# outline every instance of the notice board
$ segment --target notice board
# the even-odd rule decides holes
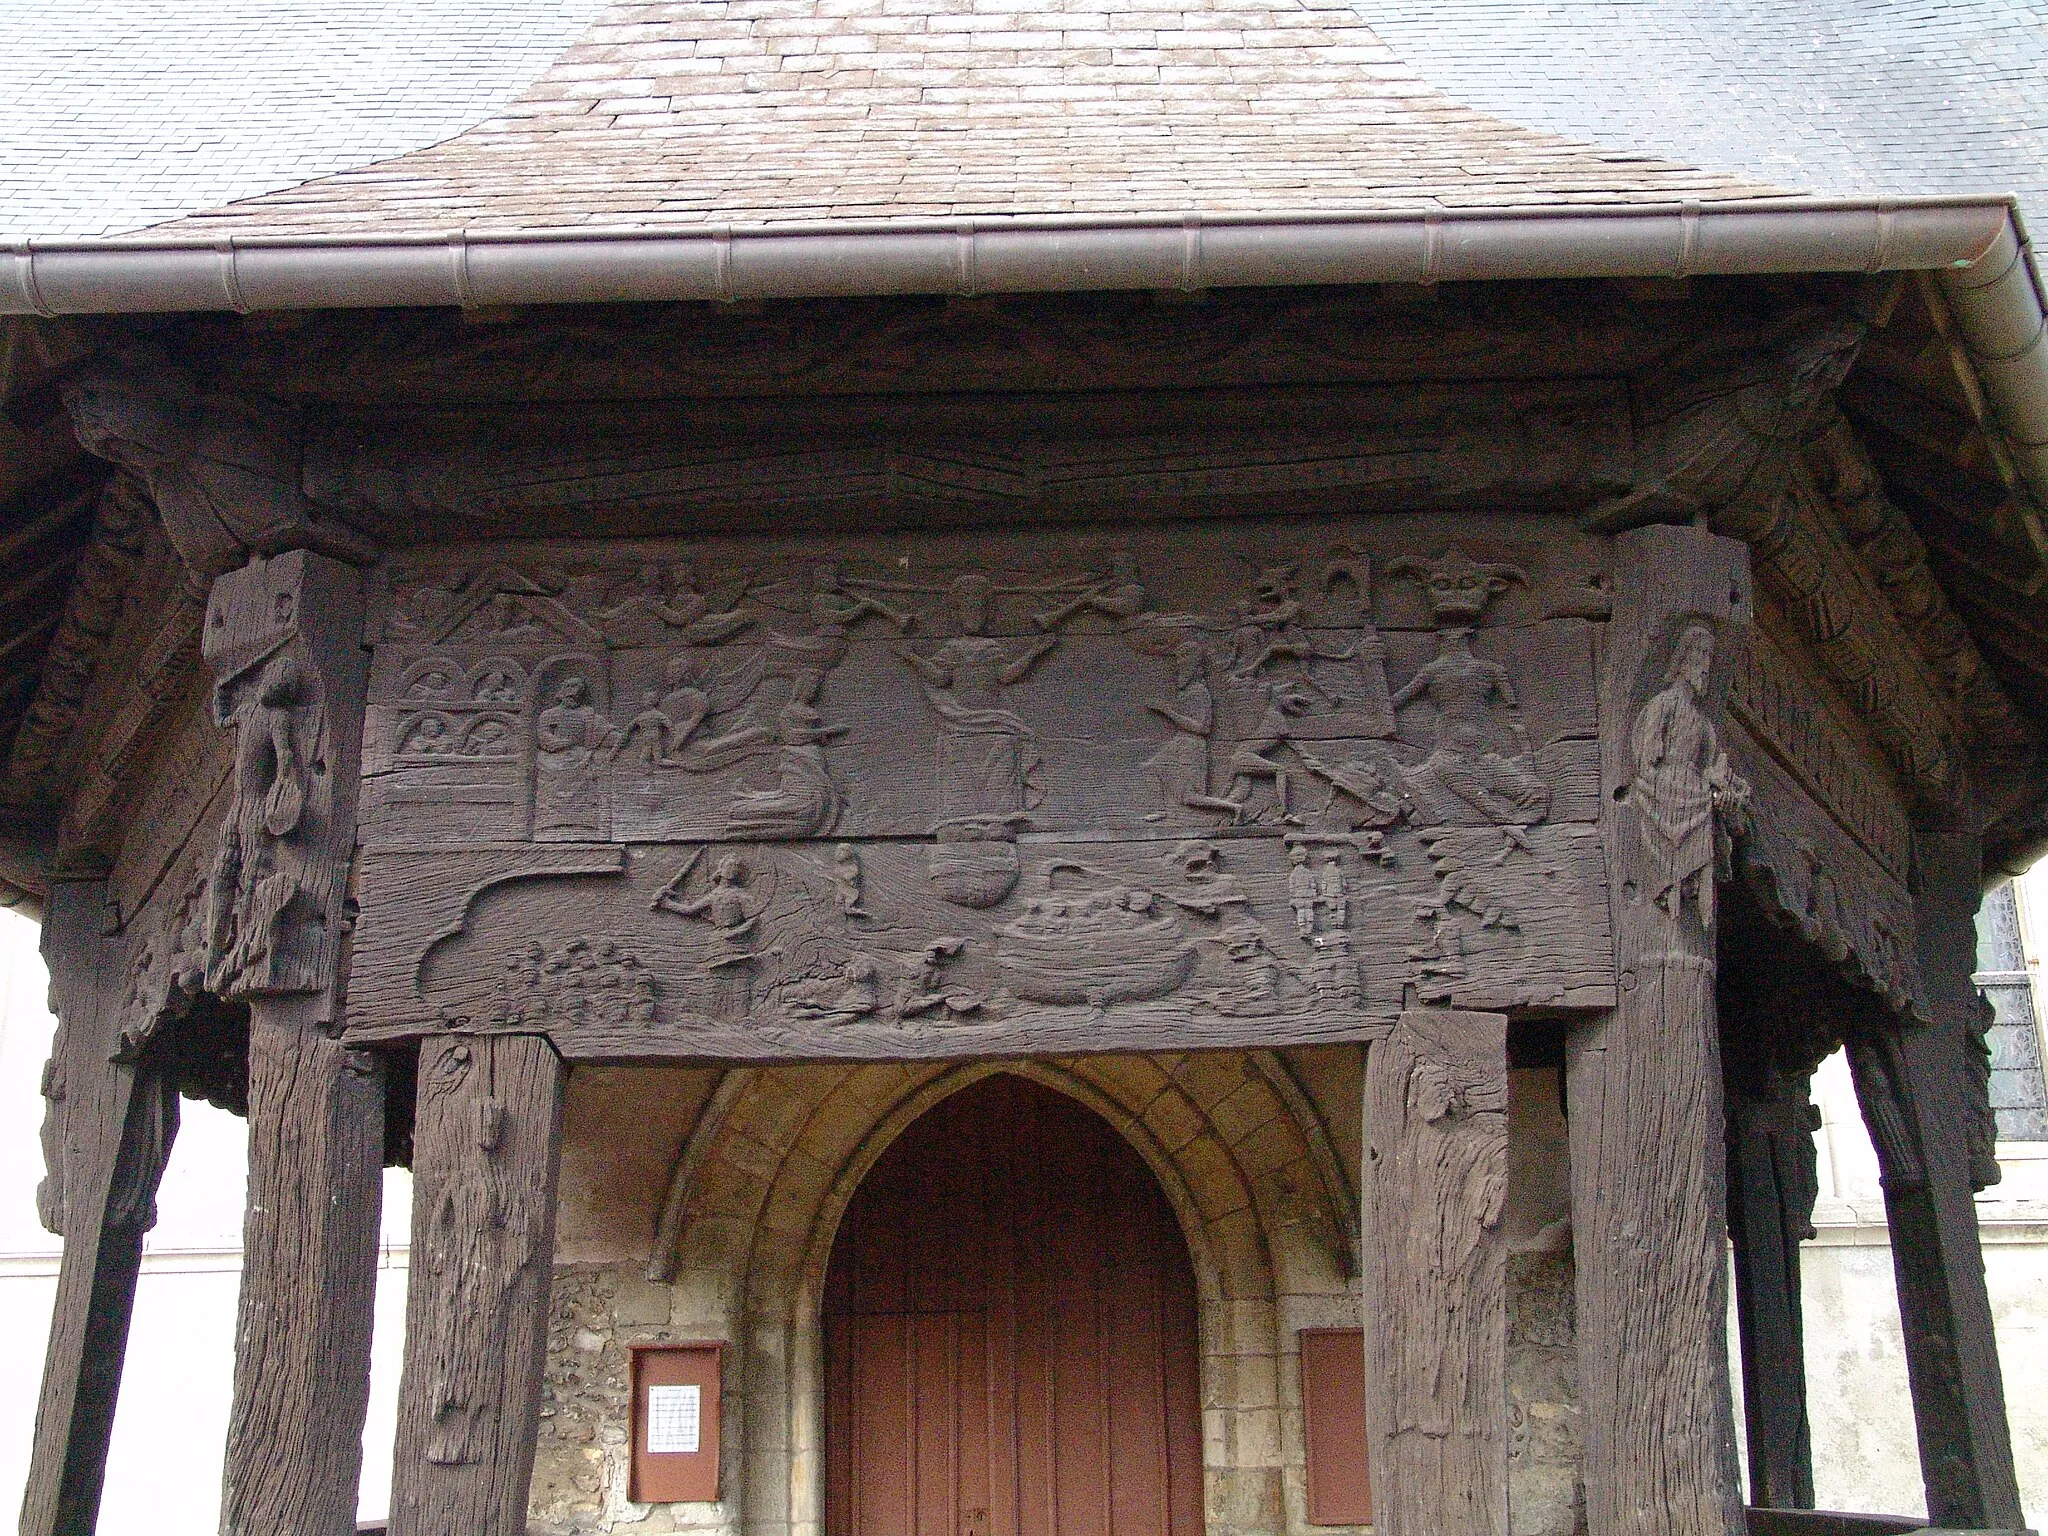
[[[630,1499],[645,1503],[704,1502],[718,1499],[721,1428],[720,1382],[723,1345],[716,1343],[632,1345],[632,1385]]]

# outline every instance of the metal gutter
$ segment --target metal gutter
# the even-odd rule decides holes
[[[683,229],[383,236],[227,237],[216,241],[140,237],[15,242],[0,259],[0,316],[427,306],[483,307],[614,302],[1062,292],[1493,280],[1917,271],[1940,287],[1981,395],[1981,417],[2048,560],[2048,343],[2042,282],[2011,197],[1968,196],[1885,199],[1781,198],[1722,202],[1384,213],[1002,217],[857,220]]]
[[[1521,279],[1969,269],[1995,250],[2010,215],[2009,200],[1992,198],[1788,199],[1388,214],[1090,216],[885,220],[692,229],[410,236],[34,241],[14,244],[0,279],[0,313],[44,315],[415,306],[494,306],[642,301],[999,293]]]
[[[1941,272],[1936,278],[1981,397],[1980,422],[2003,461],[1999,466],[2008,484],[2029,494],[2032,505],[2021,508],[2044,560],[2048,560],[2048,531],[2044,531],[2039,509],[2048,506],[2048,294],[2017,207],[2013,207],[1991,247],[1969,268]]]

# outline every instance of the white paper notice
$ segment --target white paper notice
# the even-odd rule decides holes
[[[648,1391],[647,1453],[672,1453],[694,1454],[700,1452],[701,1386],[692,1385],[650,1385]]]

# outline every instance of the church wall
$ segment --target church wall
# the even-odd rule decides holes
[[[547,1379],[531,1504],[535,1529],[553,1536],[612,1531],[817,1536],[823,1467],[817,1310],[833,1228],[862,1175],[896,1134],[945,1094],[1001,1065],[778,1067],[749,1072],[699,1159],[669,1283],[646,1278],[650,1246],[675,1162],[722,1076],[709,1068],[577,1068],[567,1092],[558,1259],[551,1306]],[[1330,1529],[1308,1525],[1297,1332],[1360,1323],[1352,1218],[1338,1209],[1330,1187],[1356,1188],[1363,1052],[1349,1046],[1296,1051],[1093,1057],[1008,1065],[1102,1112],[1152,1164],[1189,1237],[1199,1290],[1206,1505],[1209,1536],[1307,1536]],[[1563,1139],[1554,1071],[1512,1073],[1509,1308],[1514,1530],[1518,1536],[1568,1536],[1580,1526]],[[635,1505],[626,1499],[629,1345],[663,1340],[726,1343],[722,1500],[715,1504]]]

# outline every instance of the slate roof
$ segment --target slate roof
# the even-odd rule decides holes
[[[438,142],[491,115],[534,79],[589,23],[603,0],[207,0],[204,4],[143,0],[41,0],[31,12],[21,9],[0,53],[0,237],[112,235]]]
[[[617,0],[537,81],[496,117],[440,145],[171,224],[167,233],[268,235],[667,227],[882,217],[1387,210],[1742,198],[1776,191],[1764,180],[1707,172],[1515,126],[1456,102],[1424,82],[1348,6],[1321,0]]]
[[[2048,227],[2048,6],[2034,0],[1546,0],[1354,0],[1358,12],[1425,80],[1478,109],[1527,126],[1780,181],[1820,195],[2016,193],[2035,227]]]
[[[2048,217],[2048,8],[2026,0],[1456,0],[1289,4],[1268,0],[1154,11],[1079,1],[1071,8],[950,0],[741,0],[615,5],[553,69],[601,0],[218,0],[204,8],[141,0],[46,0],[0,56],[0,234],[64,236],[124,232],[274,190],[278,201],[234,209],[220,228],[388,229],[702,221],[700,199],[727,199],[734,220],[869,209],[950,213],[1117,206],[1403,206],[1466,199],[1633,200],[1772,185],[1819,193],[2008,192]],[[776,130],[761,148],[718,142],[767,116]],[[973,155],[957,147],[971,115]]]

